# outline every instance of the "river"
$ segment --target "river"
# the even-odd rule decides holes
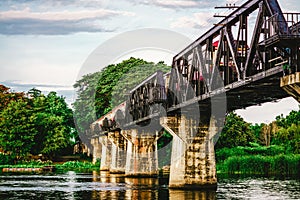
[[[184,200],[191,199],[248,199],[278,200],[287,199],[300,199],[300,183],[299,179],[295,179],[281,180],[273,178],[219,178],[218,191],[200,191],[168,190],[168,178],[128,178],[121,175],[108,174],[107,172],[77,173],[79,172],[68,171],[63,173],[39,174],[10,174],[4,173],[0,174],[0,200],[7,200],[50,199],[56,200],[61,199],[66,200],[89,199],[93,200],[106,199],[131,199],[135,200],[140,199]]]

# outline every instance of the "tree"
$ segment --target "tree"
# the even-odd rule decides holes
[[[162,62],[156,64],[132,57],[130,59],[122,61],[121,63],[108,65],[102,71],[90,74],[84,76],[74,84],[74,88],[77,89],[77,98],[73,105],[74,109],[74,118],[75,116],[77,130],[79,130],[80,134],[85,134],[87,130],[89,130],[91,123],[111,110],[115,106],[124,101],[128,90],[156,71],[159,70],[166,72],[170,70],[170,66],[168,66]]]
[[[64,98],[59,96],[55,92],[51,92],[46,96],[39,90],[34,88],[29,90],[27,94],[21,93],[10,92],[9,88],[0,85],[0,101],[3,103],[0,111],[0,146],[2,150],[7,153],[15,156],[19,159],[25,156],[29,153],[35,154],[39,154],[41,153],[49,157],[51,157],[71,147],[77,135],[73,119],[73,114],[71,109],[67,105]]]
[[[11,101],[4,109],[0,114],[0,145],[5,152],[14,156],[18,159],[23,157],[28,154],[35,143],[34,142],[35,135],[37,134],[34,123],[35,119],[33,113],[33,111],[26,101],[20,99],[16,101]]]
[[[79,133],[80,134],[84,134],[87,129],[89,128],[90,124],[96,120],[95,99],[95,94],[97,86],[97,84],[101,74],[101,72],[95,72],[97,73],[89,74],[85,75],[72,86],[76,89],[77,89],[77,97],[75,101],[72,105],[74,109],[74,119],[76,123],[76,127]]]
[[[299,153],[300,153],[300,110],[296,111],[293,110],[285,117],[282,115],[276,117],[276,123],[278,126],[278,130],[275,134],[271,142],[272,144],[283,145],[285,146],[288,152]]]
[[[130,59],[122,61],[122,62],[115,65],[113,64],[106,67],[102,72],[97,84],[97,88],[95,98],[95,106],[97,117],[99,117],[105,114],[110,111],[113,107],[112,102],[112,94],[114,87],[118,84],[119,80],[123,77],[124,74],[128,74],[129,71],[137,71],[133,69],[139,68],[138,69],[139,71],[144,69],[139,67],[148,64],[152,64],[153,66],[153,63],[149,63],[141,59],[131,58]],[[135,78],[131,78],[131,82],[135,82],[137,84],[139,80]]]
[[[222,131],[220,136],[217,142],[216,147],[217,148],[229,147],[229,148],[237,146],[246,146],[251,142],[255,142],[255,137],[253,132],[250,127],[250,124],[244,121],[242,117],[238,116],[236,113],[232,112],[226,116],[225,124]]]
[[[255,123],[253,126],[251,123],[250,127],[258,143],[263,144],[265,144],[264,137],[262,137],[262,131],[263,127],[267,124],[262,123],[260,124]]]
[[[120,104],[126,100],[127,96],[131,89],[133,89],[136,85],[140,83],[150,75],[151,75],[157,71],[157,70],[161,70],[165,73],[170,71],[171,67],[163,63],[165,62],[158,62],[157,64],[151,63],[141,64],[137,64],[135,65],[129,70],[125,73],[121,77],[116,84],[112,89],[111,96],[110,107],[114,107]]]
[[[25,94],[22,92],[10,92],[10,88],[9,88],[5,86],[0,84],[0,112],[12,101],[17,101],[19,99],[25,99]]]
[[[68,108],[68,107],[63,97],[57,96],[56,92],[51,92],[46,96],[35,90],[31,92],[35,98],[32,99],[35,119],[35,127],[38,133],[35,137],[36,142],[31,152],[34,154],[41,153],[48,156],[48,157],[52,157],[59,153],[64,149],[72,146],[72,141],[74,141],[77,136],[74,125],[72,110]]]

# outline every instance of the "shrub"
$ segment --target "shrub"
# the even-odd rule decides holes
[[[300,154],[295,155],[291,154],[287,155],[280,154],[275,156],[263,156],[259,155],[245,156],[234,156],[230,157],[223,162],[219,168],[225,171],[222,171],[230,174],[239,173],[245,174],[274,175],[278,175],[282,177],[293,175],[299,175],[300,161]]]
[[[13,164],[15,159],[13,156],[0,153],[0,165],[6,165]]]

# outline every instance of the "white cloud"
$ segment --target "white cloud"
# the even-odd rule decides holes
[[[193,28],[197,29],[204,28],[212,26],[212,22],[211,24],[212,18],[213,13],[200,12],[202,13],[194,13],[192,17],[190,17],[184,16],[179,18],[175,21],[170,24],[171,28]]]
[[[198,3],[200,2],[188,0],[154,0],[149,2],[152,3],[152,4],[164,7],[194,7],[200,4]]]
[[[116,28],[112,28],[105,25],[105,19],[109,19],[113,17],[121,16],[130,17],[134,16],[135,14],[131,12],[121,11],[108,10],[104,9],[92,10],[55,11],[49,12],[34,12],[29,8],[21,10],[12,10],[4,11],[0,12],[0,34],[8,35],[12,35],[16,34],[21,35],[26,35],[30,34],[37,35],[59,35],[70,34],[80,32],[111,32]]]
[[[223,0],[208,1],[206,0],[126,0],[132,2],[133,2],[136,4],[142,4],[146,5],[162,7],[164,8],[179,9],[194,8],[196,9],[211,8],[216,5],[217,5],[219,1],[222,2]]]
[[[12,10],[1,12],[0,13],[0,20],[15,19],[25,19],[46,20],[54,21],[65,20],[77,20],[96,19],[100,19],[107,18],[118,15],[129,16],[134,16],[134,13],[123,11],[117,11],[101,9],[97,10],[89,10],[73,11],[51,12],[33,12],[29,9],[31,8],[27,8],[23,10]]]

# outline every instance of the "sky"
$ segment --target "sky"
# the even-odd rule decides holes
[[[215,10],[215,6],[230,4],[241,5],[245,0],[216,0],[212,1],[206,0],[0,0],[0,82],[15,91],[26,91],[34,87],[44,92],[55,91],[64,96],[69,104],[74,101],[74,91],[72,86],[80,76],[83,68],[88,62],[89,58],[97,48],[105,48],[108,41],[116,40],[119,36],[127,32],[144,29],[162,29],[183,35],[187,40],[182,39],[181,44],[172,49],[146,48],[137,48],[133,51],[121,52],[110,55],[111,60],[106,62],[114,63],[130,56],[140,57],[150,61],[165,60],[166,64],[171,64],[171,58],[176,54],[176,50],[187,45],[192,41],[198,38],[220,20],[220,18],[214,18],[213,14],[228,14],[231,10]],[[268,122],[274,120],[276,116],[282,113],[286,114],[293,109],[298,109],[298,103],[291,98],[274,103],[270,103],[260,106],[237,111],[246,120],[253,123]],[[300,12],[300,5],[298,0],[278,0],[284,12]],[[99,65],[92,69],[101,70],[104,66],[104,62],[99,61]]]

